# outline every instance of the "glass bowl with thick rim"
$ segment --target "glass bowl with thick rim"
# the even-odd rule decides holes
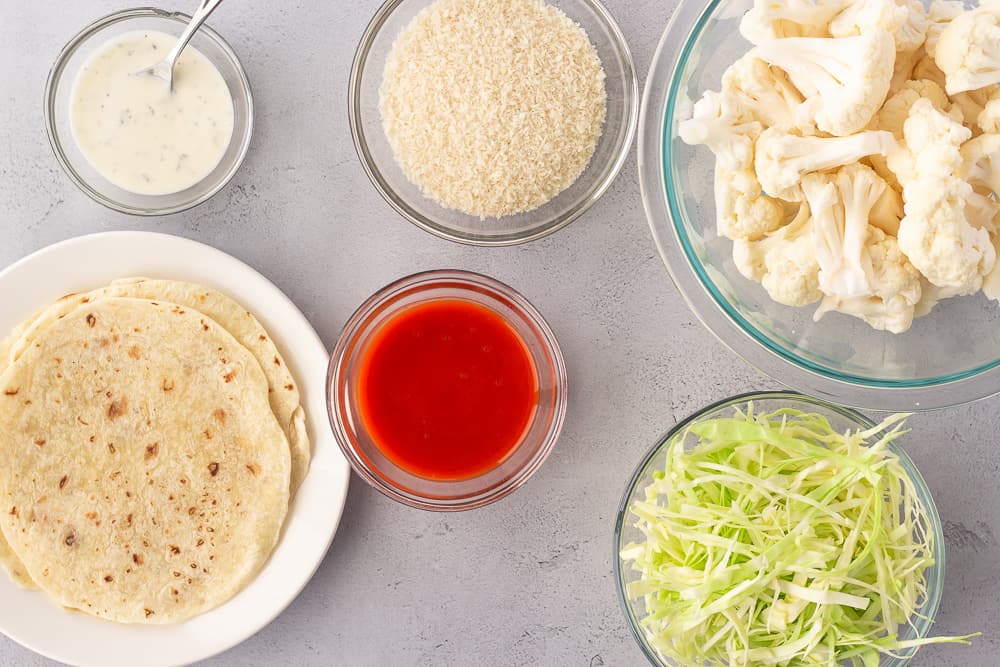
[[[123,213],[145,216],[164,215],[183,211],[202,203],[217,193],[232,179],[246,157],[252,137],[254,109],[249,81],[235,52],[219,34],[205,24],[194,35],[190,44],[206,56],[219,71],[226,83],[232,98],[234,114],[233,132],[228,148],[219,163],[209,175],[191,187],[176,193],[161,195],[143,195],[124,190],[109,181],[94,169],[79,149],[73,136],[70,114],[70,98],[77,75],[93,53],[111,38],[127,32],[146,29],[179,36],[191,18],[187,15],[148,7],[123,10],[98,19],[72,38],[60,53],[49,73],[45,93],[45,125],[51,146],[58,161],[71,180],[88,196],[107,207]]]
[[[716,234],[713,183],[714,157],[705,146],[686,146],[677,136],[677,124],[691,115],[692,104],[707,90],[719,90],[723,71],[752,46],[738,32],[739,19],[752,4],[747,0],[712,0],[706,4],[682,3],[669,21],[650,69],[642,105],[638,151],[639,174],[645,208],[657,245],[676,286],[702,323],[733,351],[770,376],[798,390],[855,407],[883,410],[921,410],[956,405],[1000,392],[1000,308],[981,295],[943,300],[929,315],[916,319],[910,331],[898,335],[876,331],[859,319],[832,312],[818,322],[812,321],[815,307],[793,308],[774,303],[760,285],[742,277],[732,261],[732,242]]]
[[[404,27],[433,0],[389,0],[382,5],[369,24],[357,49],[351,73],[349,92],[349,117],[354,144],[365,171],[380,194],[396,211],[413,224],[439,237],[466,244],[488,246],[512,245],[544,237],[568,225],[591,207],[610,186],[625,162],[637,124],[639,94],[634,64],[626,41],[613,17],[598,0],[546,0],[583,28],[596,48],[606,73],[607,115],[602,134],[588,166],[574,183],[546,204],[532,211],[496,219],[483,220],[439,205],[408,180],[395,160],[392,149],[384,133],[379,108],[379,92],[386,60],[397,37]]]
[[[854,410],[791,391],[776,391],[744,394],[716,402],[680,421],[654,444],[640,462],[628,483],[618,510],[614,531],[614,571],[619,603],[627,619],[633,636],[652,665],[674,667],[674,663],[661,656],[648,640],[639,620],[645,613],[643,599],[629,599],[626,590],[627,584],[638,579],[638,574],[622,561],[619,554],[625,545],[643,540],[643,534],[635,525],[629,508],[652,481],[652,474],[658,468],[662,469],[666,450],[675,436],[694,423],[714,418],[732,416],[735,408],[745,412],[751,402],[757,414],[788,408],[819,414],[827,418],[832,428],[837,431],[870,429],[875,426],[874,422]],[[895,440],[888,447],[899,459],[926,511],[927,524],[921,527],[932,537],[934,564],[926,571],[927,593],[917,616],[913,617],[911,627],[901,629],[901,639],[923,638],[928,635],[938,610],[943,589],[945,568],[945,552],[943,532],[940,517],[928,486],[913,462]],[[895,658],[883,657],[880,667],[904,667],[916,650]]]
[[[507,496],[525,483],[544,462],[559,436],[565,417],[567,405],[567,380],[565,364],[555,336],[539,312],[520,294],[503,283],[476,273],[454,270],[435,270],[411,275],[384,287],[364,302],[347,322],[333,351],[328,372],[327,401],[331,425],[342,450],[357,474],[382,493],[399,502],[425,510],[456,511],[481,507]],[[358,384],[363,358],[369,345],[386,324],[409,308],[438,300],[462,300],[484,307],[502,318],[523,342],[535,372],[537,383],[537,402],[527,427],[516,445],[497,466],[475,477],[456,480],[437,480],[416,475],[396,464],[380,450],[359,411]]]

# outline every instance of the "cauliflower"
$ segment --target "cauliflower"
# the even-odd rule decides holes
[[[872,288],[870,294],[845,298],[834,296],[825,296],[813,317],[817,321],[829,312],[834,311],[860,318],[875,329],[889,331],[893,333],[903,333],[909,329],[915,316],[915,311],[922,298],[921,275],[900,250],[896,239],[876,228],[870,228],[866,248],[871,264],[870,284]]]
[[[904,148],[890,154],[887,161],[889,169],[894,173],[903,187],[904,199],[909,199],[908,187],[910,183],[922,182],[916,189],[926,188],[927,183],[952,179],[963,163],[959,147],[971,137],[971,131],[955,120],[934,107],[932,101],[922,97],[912,104],[903,127]]]
[[[911,78],[915,80],[930,80],[937,84],[943,90],[946,85],[946,78],[931,56],[924,53],[917,60],[911,73]]]
[[[797,201],[801,199],[798,185],[805,173],[822,170],[858,162],[863,157],[874,154],[886,155],[897,149],[895,140],[890,132],[868,131],[845,137],[822,138],[818,137],[805,137],[785,133],[781,128],[771,127],[764,131],[757,140],[755,152],[755,166],[758,179],[768,195],[789,201]]]
[[[764,195],[751,165],[747,169],[739,170],[729,169],[717,162],[715,169],[715,200],[718,235],[733,239],[757,239],[781,226],[784,220],[784,208],[780,201]]]
[[[869,224],[879,229],[888,235],[895,236],[898,232],[899,222],[903,215],[903,202],[901,193],[890,184],[884,176],[875,169],[876,174],[885,181],[887,186],[875,203],[869,216]]]
[[[929,21],[920,0],[857,0],[850,4],[829,23],[829,32],[834,37],[848,37],[860,35],[872,28],[881,28],[892,34],[897,54],[904,52],[914,52],[923,45]]]
[[[983,279],[993,268],[996,256],[988,231],[971,225],[966,218],[965,201],[973,192],[968,183],[954,177],[949,179],[920,181],[912,193],[908,193],[898,233],[899,246],[918,270],[933,284],[940,287],[954,288],[957,294],[972,294],[980,289]]]
[[[804,204],[799,207],[796,217],[787,225],[759,240],[738,240],[734,242],[733,252],[734,262],[742,275],[761,284],[773,301],[790,306],[805,306],[820,300],[823,295],[819,288],[819,267],[812,249],[812,221],[808,205]]]
[[[924,45],[925,52],[933,58],[939,38],[942,32],[954,18],[965,12],[965,7],[961,0],[935,0],[930,5],[927,12],[928,23]],[[945,85],[942,80],[941,85]]]
[[[995,194],[1000,194],[1000,134],[983,134],[968,141],[960,147],[960,152],[963,162],[958,174],[978,191],[985,194],[987,190]]]
[[[946,91],[950,94],[977,89],[1000,82],[1000,7],[984,4],[979,9],[962,13],[956,17],[941,31],[933,51],[934,60],[946,76]]]
[[[987,298],[1000,301],[1000,262],[996,262],[993,268],[984,278],[982,289],[983,293]],[[995,250],[1000,255],[1000,236],[994,235],[992,238]]]
[[[796,37],[763,41],[750,52],[757,57],[786,71],[791,81],[807,98],[798,111],[812,117],[820,130],[838,136],[845,136],[863,130],[886,99],[893,72],[895,46],[891,34],[879,27],[858,36],[845,38],[820,38]]]
[[[754,0],[753,6],[743,17],[740,24],[740,32],[750,43],[757,44],[772,39],[790,37],[828,36],[828,25],[831,19],[844,8],[845,0]]]
[[[722,79],[722,91],[732,96],[751,117],[765,126],[775,126],[799,129],[806,133],[811,133],[814,129],[808,121],[804,122],[796,111],[804,100],[801,94],[788,80],[784,73],[765,62],[748,54],[735,62],[724,73]]]
[[[681,122],[678,127],[679,137],[689,145],[706,145],[715,155],[719,163],[734,170],[738,170],[753,162],[753,142],[762,130],[762,126],[751,117],[734,96],[707,90],[701,99],[694,105],[692,118]]]
[[[814,249],[820,268],[820,288],[827,295],[846,298],[871,294],[871,262],[865,245],[869,235],[869,213],[886,188],[886,183],[867,167],[856,163],[842,168],[833,179],[826,175],[810,174],[803,179],[802,187],[814,219]]]

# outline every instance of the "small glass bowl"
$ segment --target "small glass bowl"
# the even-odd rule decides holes
[[[674,663],[661,656],[648,640],[638,620],[646,614],[643,599],[630,600],[626,592],[628,584],[638,579],[638,573],[620,558],[621,549],[629,543],[643,541],[644,535],[634,524],[634,518],[629,509],[636,500],[644,497],[644,490],[653,480],[653,472],[663,466],[666,450],[676,435],[695,423],[716,418],[732,416],[735,407],[746,413],[749,402],[753,404],[755,413],[762,414],[785,408],[820,414],[828,420],[832,428],[841,432],[871,429],[876,424],[858,412],[795,392],[780,391],[743,394],[717,402],[684,419],[662,436],[643,458],[630,479],[619,508],[615,525],[613,561],[618,598],[634,637],[651,664],[660,667],[673,667]],[[938,611],[944,584],[945,562],[944,537],[940,518],[929,488],[913,462],[896,441],[888,447],[899,459],[924,507],[929,525],[922,527],[932,535],[934,565],[927,569],[927,596],[917,614],[911,619],[912,627],[900,629],[901,639],[923,638],[928,635]],[[897,658],[883,656],[879,667],[904,667],[917,651],[903,651]]]
[[[332,355],[328,372],[327,401],[331,425],[342,450],[356,472],[379,491],[396,501],[425,510],[456,511],[477,508],[499,500],[523,485],[545,460],[558,437],[564,421],[567,404],[567,381],[565,364],[555,336],[538,311],[521,295],[501,282],[475,273],[455,270],[439,270],[415,274],[397,281],[380,290],[363,303],[346,324]],[[520,336],[527,347],[537,374],[538,402],[533,418],[521,441],[510,455],[497,467],[476,477],[454,481],[432,480],[417,476],[397,466],[382,454],[367,431],[358,411],[357,389],[359,366],[369,343],[382,326],[401,312],[415,305],[443,299],[468,301],[487,308],[503,318]]]
[[[79,150],[72,132],[70,110],[70,98],[76,77],[93,53],[110,39],[124,33],[139,30],[154,30],[178,36],[190,20],[188,15],[151,8],[135,8],[114,13],[97,20],[77,34],[61,51],[48,76],[45,93],[45,124],[50,143],[57,159],[72,181],[88,196],[109,208],[123,213],[146,216],[164,215],[183,211],[204,202],[218,192],[230,181],[244,161],[249,148],[253,127],[253,101],[249,81],[234,51],[219,34],[205,24],[195,33],[190,43],[209,59],[218,69],[231,93],[234,111],[233,134],[226,152],[214,170],[200,182],[180,192],[164,195],[145,195],[133,193],[116,186],[97,172]]]
[[[399,213],[412,223],[433,234],[452,241],[481,246],[506,246],[541,238],[566,226],[590,208],[610,186],[626,160],[637,125],[638,111],[638,83],[632,57],[624,37],[613,17],[598,0],[546,0],[583,28],[596,48],[606,74],[607,114],[603,131],[589,165],[574,183],[548,203],[534,210],[511,216],[483,220],[439,205],[408,180],[397,163],[383,129],[379,106],[379,92],[386,60],[397,37],[404,28],[432,0],[388,0],[377,12],[365,31],[356,53],[351,74],[349,93],[349,118],[356,150],[370,179],[383,198]]]

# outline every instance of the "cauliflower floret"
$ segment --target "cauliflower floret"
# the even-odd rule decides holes
[[[804,306],[818,301],[823,295],[819,288],[819,267],[812,249],[812,222],[808,205],[802,204],[793,220],[787,225],[757,241],[739,240],[734,242],[733,253],[734,261],[739,271],[747,278],[761,283],[772,300],[790,306]]]
[[[948,179],[917,182],[913,193],[908,191],[904,217],[901,221],[898,233],[899,246],[918,270],[933,284],[940,287],[954,288],[958,294],[972,294],[980,289],[984,277],[993,269],[996,256],[988,231],[971,225],[966,218],[965,203],[972,192],[971,185],[955,177]]]
[[[790,37],[799,37],[828,36],[828,23],[845,6],[845,0],[754,0],[754,5],[743,17],[740,24],[740,33],[750,42],[756,44],[771,39]]]
[[[996,262],[992,270],[985,276],[982,287],[982,291],[987,298],[1000,301],[1000,262]],[[1000,236],[996,235],[991,235],[996,253],[1000,254]]]
[[[941,32],[933,51],[935,61],[946,77],[946,91],[950,94],[977,89],[1000,82],[1000,12],[998,8],[984,4],[977,9],[956,16]]]
[[[861,318],[876,330],[883,330],[898,334],[907,331],[912,324],[916,307],[922,297],[921,275],[900,250],[896,239],[875,228],[870,228],[866,248],[871,264],[870,283],[872,287],[872,294],[847,298],[831,296],[825,297],[814,315],[816,322],[828,312],[835,311]]]
[[[722,76],[722,90],[738,100],[742,108],[765,127],[774,126],[801,129],[805,134],[814,131],[810,123],[803,123],[796,111],[804,100],[801,94],[788,80],[786,75],[780,70],[749,54],[734,62]]]
[[[900,90],[888,98],[871,123],[873,129],[890,131],[897,139],[902,140],[903,136],[903,126],[914,103],[920,99],[929,99],[934,107],[952,117],[950,100],[943,89],[932,80],[908,80]],[[954,119],[960,121],[960,117]]]
[[[784,220],[784,208],[780,201],[764,195],[751,165],[747,169],[737,170],[729,169],[716,162],[714,183],[717,226],[717,234],[732,239],[757,239],[781,226]]]
[[[705,144],[715,155],[718,162],[730,169],[737,170],[744,168],[753,161],[753,141],[760,133],[762,128],[739,103],[738,99],[731,95],[707,90],[701,99],[694,105],[692,118],[681,122],[678,127],[679,137],[689,145]]]
[[[783,129],[771,127],[764,131],[757,140],[755,152],[755,167],[761,185],[769,195],[790,201],[797,201],[802,198],[798,186],[804,174],[858,162],[863,157],[875,154],[887,155],[897,149],[896,142],[891,133],[880,131],[868,131],[848,136],[827,138],[815,137],[804,137],[786,133]]]
[[[829,31],[833,37],[847,37],[859,35],[872,28],[881,28],[891,33],[894,39],[896,53],[917,51],[924,41],[929,22],[923,6],[919,0],[855,0],[830,22]]]
[[[813,119],[820,130],[836,136],[846,136],[862,130],[870,121],[886,98],[893,72],[895,46],[891,34],[884,30],[876,28],[856,37],[840,38],[790,38],[769,40],[761,43],[750,52],[757,57],[786,71],[792,83],[805,95],[806,101],[799,108],[800,112]]]
[[[820,268],[820,288],[827,295],[845,298],[870,295],[871,261],[865,246],[869,233],[869,213],[887,186],[869,167],[856,163],[842,168],[832,181],[827,175],[811,174],[803,179],[802,187],[812,212],[814,249]]]
[[[908,184],[922,181],[921,187],[926,187],[926,183],[951,179],[963,163],[960,146],[971,137],[971,131],[949,116],[936,109],[930,99],[922,98],[913,103],[903,127],[904,147],[888,155],[888,166],[903,186],[904,199],[909,200]]]

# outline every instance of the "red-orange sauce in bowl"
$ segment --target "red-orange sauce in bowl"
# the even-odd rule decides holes
[[[539,387],[536,369],[524,340],[503,317],[482,305],[459,299],[440,299],[412,306],[391,317],[374,335],[361,356],[358,378],[358,412],[379,451],[394,464],[416,476],[437,480],[460,480],[475,477],[498,467],[517,447],[530,424],[538,403]]]

